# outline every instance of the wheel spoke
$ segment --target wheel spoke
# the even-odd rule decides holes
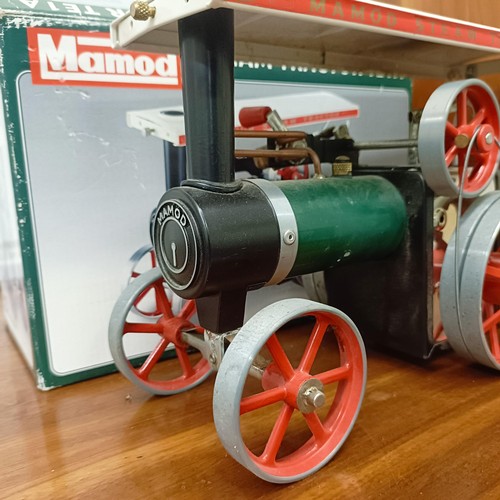
[[[186,349],[181,347],[175,346],[175,349],[183,374],[186,378],[191,376],[195,373],[192,366],[188,355]]]
[[[283,401],[286,396],[286,390],[284,386],[280,386],[260,393],[255,395],[249,396],[241,400],[240,407],[240,415],[274,404],[280,401]]]
[[[499,323],[500,321],[500,309],[486,319],[483,323],[483,329],[486,331],[490,330],[493,327],[497,328],[497,323]]]
[[[488,153],[482,153],[478,151],[472,151],[471,156],[472,158],[476,160],[476,162],[479,162],[479,166],[481,166],[487,162],[488,158]]]
[[[458,150],[457,146],[454,143],[447,151],[445,155],[445,162],[447,167],[450,167],[451,164],[455,158],[457,154]]]
[[[486,116],[486,114],[484,108],[481,108],[476,114],[475,116],[470,123],[473,129],[473,131],[483,122]]]
[[[331,384],[347,378],[350,376],[352,369],[350,363],[342,366],[319,374],[313,377],[320,381],[325,385]]]
[[[146,360],[143,364],[137,371],[140,378],[146,380],[149,376],[152,370],[161,357],[167,347],[169,343],[168,339],[162,338],[160,342],[150,354]]]
[[[496,325],[495,325],[486,333],[489,335],[490,343],[490,347],[492,354],[496,359],[500,360],[500,347],[499,334]]]
[[[285,378],[285,379],[289,380],[294,374],[294,370],[289,360],[278,339],[274,333],[269,338],[266,343],[266,345],[270,352],[277,366]]]
[[[282,408],[269,437],[268,441],[263,452],[259,458],[263,463],[268,464],[274,463],[292,416],[294,408],[285,403]]]
[[[460,182],[463,172],[464,168],[468,168],[465,162],[466,158],[466,152],[463,150],[458,150],[457,154],[458,156],[458,162],[459,176]]]
[[[328,434],[326,429],[318,416],[315,412],[307,414],[303,414],[308,426],[312,433],[317,443],[320,444],[325,441]]]
[[[500,267],[494,264],[491,264],[487,266],[486,273],[486,277],[488,277],[494,279],[500,279]]]
[[[458,156],[458,184],[459,186],[462,184],[463,174],[464,176],[465,161],[465,157],[466,153],[462,150],[459,150],[457,154]],[[467,174],[466,172],[466,177],[464,181],[464,187],[467,181]]]
[[[318,319],[315,324],[314,329],[309,338],[309,340],[304,352],[298,368],[300,370],[309,373],[313,364],[327,329],[329,325],[329,322],[324,320]]]
[[[464,89],[458,94],[456,102],[457,108],[457,122],[458,126],[467,125],[467,89]]]
[[[172,308],[171,310],[171,304],[166,295],[166,292],[162,280],[158,280],[154,285],[156,301],[157,301],[157,307],[166,318],[173,318]]]
[[[489,328],[485,328],[485,333],[489,340],[490,349],[492,354],[495,359],[500,359],[500,346],[499,337],[498,326],[495,321]],[[483,307],[484,315],[488,317],[494,316],[494,305],[484,302],[483,303]]]
[[[458,134],[458,130],[451,122],[447,121],[446,123],[446,127],[445,131],[446,135],[452,139],[454,139]]]
[[[196,309],[196,304],[194,300],[187,300],[183,307],[182,308],[179,314],[179,317],[181,317],[185,319],[190,319],[193,314],[195,313]]]
[[[140,293],[134,303],[134,304],[136,308],[140,308],[141,303],[148,295],[152,290],[150,289],[152,288],[147,288],[141,293]],[[152,314],[156,315],[160,314],[157,311],[157,307],[158,307],[157,303],[155,303],[155,311],[152,312]],[[140,274],[137,275],[140,276]],[[147,314],[149,313],[144,313]]]
[[[467,181],[471,181],[480,173],[482,166],[482,164],[480,164],[470,169],[470,172],[468,172],[467,179]]]
[[[126,322],[123,330],[123,334],[130,333],[148,333],[146,334],[153,333],[160,334],[162,331],[162,327],[157,323],[132,323]]]

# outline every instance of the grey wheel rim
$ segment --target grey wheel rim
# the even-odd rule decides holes
[[[496,121],[498,129],[499,106],[495,96],[491,90],[483,81],[476,79],[466,80],[446,83],[438,88],[431,96],[425,106],[420,123],[418,139],[418,151],[420,163],[425,179],[430,188],[438,195],[456,197],[459,192],[459,187],[451,175],[445,160],[445,140],[446,126],[450,112],[457,97],[461,92],[471,87],[478,87],[486,98],[491,100],[491,105],[496,111],[496,116],[490,118]],[[495,176],[496,168],[489,177],[489,181],[483,183],[482,187],[473,191],[464,191],[463,196],[467,198],[472,198],[478,196]],[[498,152],[496,160],[497,167],[500,156]]]
[[[482,286],[486,267],[494,240],[494,233],[498,234],[498,227],[500,204],[500,192],[492,192],[476,200],[463,217],[459,230],[459,237],[460,241],[457,250],[456,233],[452,236],[447,248],[441,275],[440,303],[443,326],[451,347],[464,358],[494,367],[499,368],[487,346],[482,327]],[[456,284],[458,279],[460,303],[457,307]],[[456,265],[456,251],[458,251],[458,269]],[[460,319],[458,314],[460,308]]]
[[[303,479],[328,463],[341,447],[351,431],[359,412],[366,384],[366,357],[361,337],[353,322],[342,312],[329,306],[302,299],[288,299],[270,305],[251,318],[242,328],[227,350],[218,372],[215,384],[213,405],[214,419],[218,435],[228,453],[241,464],[260,478],[275,483],[287,483]],[[261,467],[253,460],[241,434],[240,423],[240,403],[245,382],[254,358],[272,334],[293,318],[301,317],[313,312],[325,312],[340,318],[351,330],[355,340],[360,347],[363,367],[361,389],[355,412],[347,430],[338,444],[329,452],[327,456],[308,470],[295,474],[274,474]]]
[[[500,201],[496,201],[488,210],[477,226],[469,246],[469,250],[464,260],[462,273],[460,302],[462,315],[461,322],[463,337],[469,351],[475,360],[482,364],[498,370],[500,369],[500,363],[492,354],[483,327],[483,317],[482,296],[487,264],[496,239],[500,231]],[[496,305],[500,303],[499,299]]]
[[[159,268],[154,268],[136,278],[122,293],[118,299],[113,309],[110,320],[108,332],[108,338],[110,350],[114,361],[119,371],[131,382],[138,387],[149,393],[157,395],[171,395],[186,391],[202,383],[210,375],[211,369],[195,382],[186,386],[179,390],[162,390],[147,383],[138,377],[124,349],[123,340],[124,327],[128,316],[139,296],[154,283],[163,277]],[[149,318],[153,324],[156,318]]]

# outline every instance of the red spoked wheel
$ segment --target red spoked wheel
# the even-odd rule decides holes
[[[132,266],[129,281],[129,283],[151,269],[157,267],[156,255],[152,246],[146,245],[135,252],[130,259]],[[161,313],[157,304],[155,295],[153,289],[146,289],[137,299],[133,306],[135,312],[147,318],[151,317],[151,318],[159,316]],[[166,288],[168,294],[170,292],[171,299],[173,295],[168,288]]]
[[[256,475],[270,482],[285,483],[299,480],[311,474],[327,463],[341,447],[352,429],[360,408],[366,384],[366,358],[362,340],[356,327],[346,315],[332,307],[302,299],[288,299],[268,306],[249,320],[240,331],[227,350],[219,369],[214,390],[214,418],[218,434],[228,453]],[[281,329],[286,323],[304,317],[299,336],[296,331]]]
[[[176,315],[172,309],[172,303],[168,296],[161,272],[157,267],[136,278],[123,292],[114,307],[109,326],[109,345],[115,363],[120,372],[136,385],[151,393],[159,395],[169,395],[185,391],[199,384],[209,376],[211,368],[207,360],[202,357],[200,352],[189,346],[182,340],[182,332],[188,329],[203,335],[203,329],[194,325],[191,321],[196,311],[195,302],[191,300],[185,301],[183,306]],[[145,318],[133,310],[136,303],[145,300],[149,293],[154,294],[159,314],[153,318]],[[169,349],[177,357],[164,363],[161,362]]]
[[[457,244],[456,231],[449,243],[444,261],[441,279],[441,315],[448,340],[452,348],[463,357],[500,371],[499,344],[498,331],[500,316],[498,311],[500,304],[500,250],[499,246],[500,224],[500,192],[494,191],[478,198],[464,214],[460,228],[460,238]]]
[[[418,146],[420,162],[426,181],[436,194],[447,196],[456,196],[459,192],[460,181],[465,174],[463,196],[469,198],[478,196],[488,185],[495,174],[499,158],[498,138],[500,137],[500,124],[498,103],[494,94],[486,84],[479,80],[472,79],[462,81],[445,83],[432,94],[423,111],[419,131]],[[470,146],[470,156],[466,165],[466,157]],[[475,135],[474,144],[470,144]]]
[[[482,87],[471,86],[465,88],[459,92],[456,98],[456,112],[450,115],[446,124],[445,135],[445,161],[448,168],[456,162],[459,179],[461,179],[466,169],[466,174],[464,186],[464,191],[477,193],[490,181],[496,168],[498,153],[498,146],[494,141],[499,135],[499,127],[494,104],[489,95],[485,93]],[[476,130],[478,133],[475,144],[472,149],[469,164],[465,164],[467,148]]]
[[[500,364],[500,252],[492,252],[486,270],[483,294],[483,327],[491,353],[495,360]]]
[[[433,254],[433,278],[434,290],[433,305],[434,317],[432,337],[432,341],[436,343],[445,343],[446,337],[439,312],[439,301],[441,274],[447,246],[447,240],[445,240],[445,232],[448,235],[451,226],[454,226],[455,212],[454,214],[455,207],[449,198],[438,197],[434,202],[434,231]],[[451,221],[449,217],[451,213]]]

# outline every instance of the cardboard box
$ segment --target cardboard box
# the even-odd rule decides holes
[[[114,368],[108,346],[107,328],[112,307],[131,277],[131,256],[149,242],[149,217],[165,189],[163,143],[159,138],[145,136],[127,125],[126,112],[181,105],[181,82],[178,57],[171,55],[118,52],[110,48],[108,26],[113,17],[123,14],[129,3],[106,0],[71,2],[24,0],[0,0],[3,68],[0,75],[3,110],[0,117],[0,273],[5,317],[12,335],[34,373],[37,386],[43,390],[111,372]],[[315,91],[332,91],[359,105],[361,115],[350,123],[353,135],[360,140],[406,137],[410,85],[408,80],[274,67],[256,64],[237,64],[235,70],[237,79],[236,97],[243,99]],[[373,153],[369,161],[405,163],[406,152]]]

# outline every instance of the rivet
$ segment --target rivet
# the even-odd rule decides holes
[[[296,234],[291,230],[287,230],[283,235],[283,239],[285,244],[290,245],[294,244],[296,240]]]

